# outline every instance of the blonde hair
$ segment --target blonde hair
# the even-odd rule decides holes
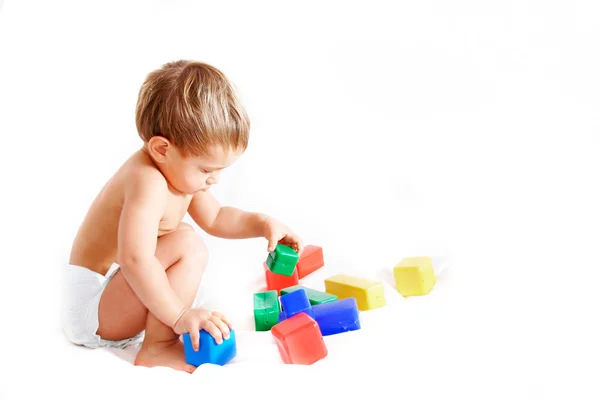
[[[233,86],[226,76],[218,69],[208,64],[196,61],[180,60],[167,63],[160,68],[148,74],[139,91],[136,109],[136,124],[139,135],[146,144],[153,136],[163,136],[180,149],[185,156],[195,156],[207,154],[209,146],[220,145],[225,148],[246,150],[248,143],[250,122],[246,112],[239,102]]]

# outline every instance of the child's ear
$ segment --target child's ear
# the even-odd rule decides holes
[[[170,146],[170,142],[165,138],[161,136],[154,136],[149,140],[148,145],[148,150],[151,156],[156,162],[160,163],[164,163],[166,160],[168,150]]]

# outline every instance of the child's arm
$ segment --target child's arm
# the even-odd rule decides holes
[[[169,327],[173,326],[177,317],[185,306],[171,288],[164,268],[155,255],[159,223],[166,207],[168,188],[160,172],[150,169],[143,169],[138,172],[126,189],[123,207],[119,224],[118,237],[118,251],[117,260],[126,279],[133,290],[142,302],[155,316]]]
[[[199,227],[212,236],[229,239],[240,239],[260,237],[265,237],[269,242],[267,251],[273,251],[277,243],[289,244],[301,253],[303,249],[302,241],[290,228],[271,217],[264,214],[248,212],[237,208],[227,206],[222,207],[216,199],[209,191],[196,193],[192,200],[188,211],[193,220],[197,223]]]

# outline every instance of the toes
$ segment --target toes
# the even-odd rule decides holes
[[[192,365],[187,364],[186,367],[186,372],[190,373],[190,374],[194,372],[196,369],[196,367]]]

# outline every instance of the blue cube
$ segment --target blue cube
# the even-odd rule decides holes
[[[323,336],[327,336],[349,331],[357,330],[361,328],[357,303],[355,298],[348,298],[340,300],[313,306],[314,318],[318,325]]]
[[[312,308],[306,292],[303,288],[295,291],[288,293],[280,297],[280,301],[283,311],[285,314],[286,318],[290,318],[295,315],[299,313],[304,312],[312,318],[314,317]]]
[[[189,333],[183,333],[185,357],[187,363],[198,367],[199,365],[209,363],[223,366],[237,355],[235,332],[231,329],[229,339],[224,340],[219,346],[213,337],[206,330],[200,330],[200,345],[198,351],[194,351]]]
[[[285,320],[287,319],[285,313],[286,312],[280,312],[278,316],[278,323],[280,323]]]

